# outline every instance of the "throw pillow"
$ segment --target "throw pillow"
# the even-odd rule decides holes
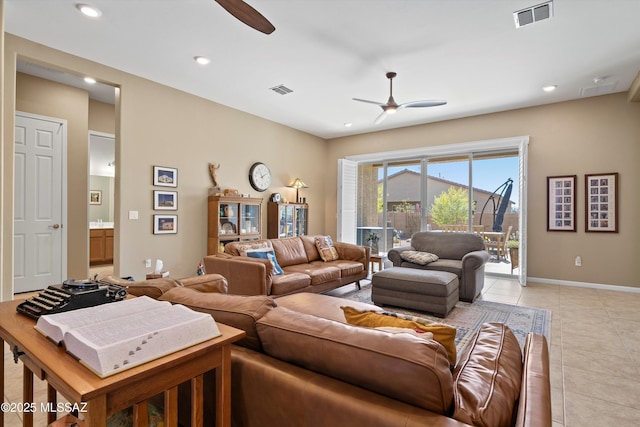
[[[417,264],[421,265],[425,265],[432,262],[436,261],[440,258],[436,255],[431,253],[418,251],[400,251],[400,256],[403,260]]]
[[[339,256],[337,251],[330,236],[316,236],[315,239],[315,243],[321,258],[326,262],[329,261],[333,261],[339,259]]]
[[[243,245],[238,245],[237,249],[240,256],[247,256],[247,251],[265,249],[271,249],[268,242],[266,241],[260,241],[262,242],[247,243],[241,244]]]
[[[368,311],[360,311],[354,308],[346,306],[341,306],[347,322],[353,325],[374,328],[386,326],[417,329],[433,333],[433,339],[443,345],[447,353],[449,362],[452,367],[455,366],[457,354],[455,344],[456,329],[450,326],[433,322],[423,319],[419,322],[412,320],[408,320],[402,319],[391,313],[379,313]]]
[[[274,268],[274,275],[283,275],[284,273],[277,261],[274,251],[269,249],[258,249],[254,250],[250,250],[246,251],[246,256],[249,257],[256,258],[265,259],[269,260],[272,264]]]

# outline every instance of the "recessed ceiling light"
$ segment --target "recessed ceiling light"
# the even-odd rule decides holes
[[[348,122],[346,123],[344,123],[344,127],[348,127],[347,128],[352,126],[352,123]]]
[[[90,77],[85,77],[84,80],[86,83],[91,84],[95,84],[96,82],[96,80]]]
[[[551,92],[556,90],[558,86],[556,85],[551,85],[543,87],[543,90],[546,92]]]
[[[101,16],[102,12],[97,8],[93,6],[85,4],[76,4],[76,8],[82,13],[86,16],[93,18],[97,18],[97,17]]]
[[[206,65],[210,63],[211,61],[209,58],[201,56],[195,56],[194,59],[198,64],[202,65]]]

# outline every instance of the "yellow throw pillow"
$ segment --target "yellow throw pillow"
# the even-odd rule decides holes
[[[443,345],[447,353],[450,365],[455,366],[457,354],[455,344],[456,329],[450,326],[433,322],[428,324],[424,324],[413,321],[406,320],[396,317],[384,314],[368,311],[360,311],[352,307],[342,306],[343,311],[347,322],[352,325],[374,328],[389,326],[423,330],[424,331],[433,333],[433,339]]]

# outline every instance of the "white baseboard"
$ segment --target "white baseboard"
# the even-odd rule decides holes
[[[608,290],[625,292],[636,293],[640,293],[640,287],[623,286],[604,284],[584,282],[569,281],[543,278],[528,277],[526,282],[549,284],[564,286],[580,287],[604,290]]]

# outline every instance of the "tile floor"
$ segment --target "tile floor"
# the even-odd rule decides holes
[[[618,427],[640,425],[640,293],[633,293],[585,288],[531,283],[525,288],[520,287],[514,281],[488,277],[481,299],[491,301],[550,309],[553,313],[550,349],[553,426],[577,427],[614,425]]]
[[[640,309],[640,293],[633,293],[564,286],[531,283],[523,289],[513,280],[487,277],[481,299],[491,301],[550,309],[553,313],[550,347],[553,427],[581,427],[614,425],[619,427],[640,425]],[[21,365],[14,364],[11,353],[5,345],[5,375],[7,379],[4,401],[21,402]],[[21,414],[5,414],[5,426],[20,426]],[[42,401],[46,395],[44,383],[36,380],[36,398]],[[44,414],[37,412],[35,426],[46,426]]]

